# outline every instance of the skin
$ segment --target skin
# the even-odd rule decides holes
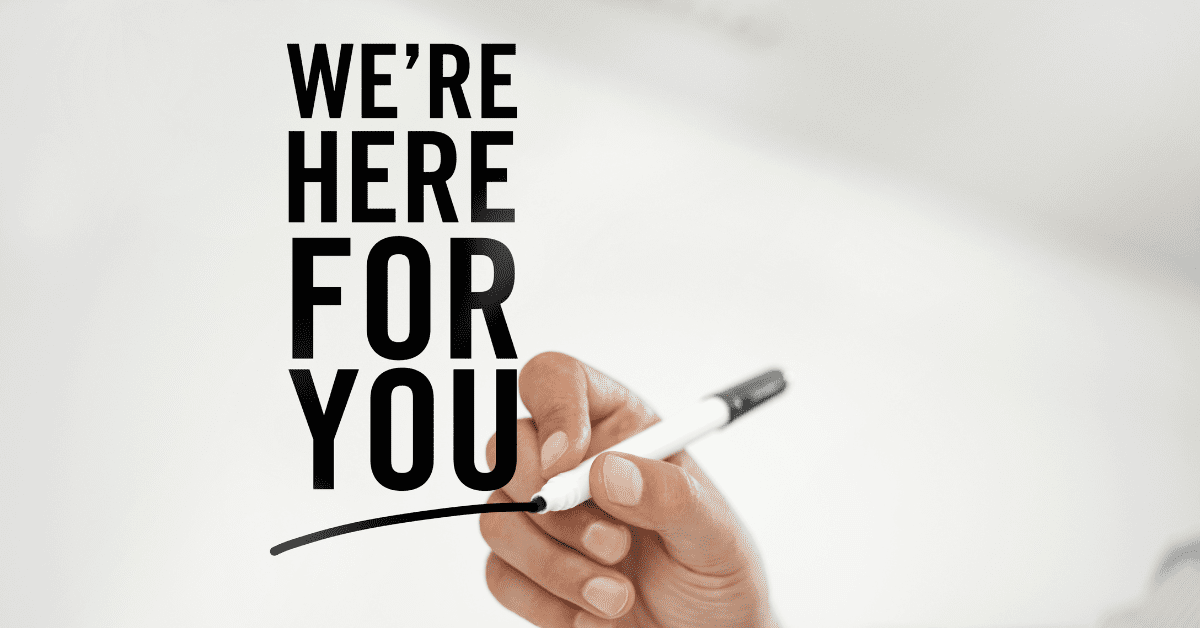
[[[660,462],[624,454],[604,454],[593,465],[590,478],[592,500],[571,510],[537,515],[526,513],[491,513],[480,516],[481,534],[492,550],[485,567],[488,587],[502,605],[542,628],[591,628],[603,626],[672,628],[732,626],[745,627],[776,626],[769,607],[766,582],[760,560],[750,540],[724,499],[685,451]],[[529,501],[546,480],[659,421],[646,405],[622,385],[570,356],[546,352],[530,360],[519,377],[520,396],[533,417],[518,421],[518,464],[512,482],[490,496],[489,503]],[[494,437],[488,448],[488,464],[494,464]]]

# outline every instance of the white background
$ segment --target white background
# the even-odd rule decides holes
[[[357,519],[484,500],[453,476],[447,322],[449,237],[499,238],[516,257],[516,289],[504,308],[521,362],[546,349],[570,352],[654,399],[704,394],[774,365],[793,377],[788,395],[692,450],[752,531],[766,562],[776,611],[786,626],[1084,626],[1137,599],[1169,545],[1200,534],[1200,178],[1200,57],[1195,6],[957,3],[804,5],[583,0],[571,3],[0,3],[0,482],[3,486],[0,615],[5,625],[112,626],[524,625],[490,598],[482,577],[486,548],[471,517],[357,533],[271,557],[266,549],[293,536]],[[340,130],[342,173],[347,173],[350,129],[443,130],[459,144],[459,170],[450,187],[461,219],[468,215],[469,130],[514,130],[516,144],[493,152],[511,182],[493,186],[493,205],[516,207],[514,225],[440,224],[430,204],[425,224],[350,224],[348,174],[340,178],[340,223],[287,223],[287,130]],[[438,401],[435,475],[418,492],[384,490],[369,473],[368,386],[389,364],[368,347],[363,316],[366,255],[374,241],[396,233],[421,239],[433,260],[433,341],[410,365],[430,376]],[[343,119],[299,119],[285,48],[295,41],[310,55],[312,43],[459,43],[478,61],[479,42],[517,42],[518,53],[498,67],[514,76],[498,103],[519,106],[519,120],[428,120],[425,55],[408,71],[402,54],[378,64],[394,78],[377,99],[402,111],[398,120],[359,120],[357,47]],[[352,256],[318,261],[317,284],[342,286],[342,307],[317,307],[315,375],[323,400],[337,368],[361,369],[337,442],[335,491],[311,490],[311,440],[286,371],[308,365],[290,360],[290,238],[300,236],[352,237]],[[372,184],[372,205],[404,208],[403,145],[372,150],[372,164],[393,168],[389,183]],[[490,419],[494,359],[476,314],[477,415]],[[477,117],[479,98],[473,73],[467,98]]]

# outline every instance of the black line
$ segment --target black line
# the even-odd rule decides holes
[[[455,516],[496,512],[537,512],[541,507],[538,503],[522,503],[474,504],[393,515],[360,521],[333,527],[296,538],[270,548],[271,555],[278,555],[289,550],[318,541],[349,533],[380,527],[404,523]]]

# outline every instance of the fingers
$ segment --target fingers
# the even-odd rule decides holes
[[[602,450],[644,428],[654,421],[653,413],[634,395],[623,386],[596,370],[569,356],[559,353],[542,353],[530,360],[521,371],[518,385],[522,400],[537,426],[538,443],[535,460],[539,461],[539,475],[545,479],[575,467],[593,452]],[[593,429],[603,432],[608,443],[597,448],[593,443]]]
[[[651,460],[621,453],[607,453],[600,456],[591,468],[590,483],[593,499],[597,505],[617,519],[633,526],[658,532],[669,554],[682,564],[697,572],[712,575],[725,575],[735,572],[745,564],[745,546],[738,523],[720,495],[686,453],[677,454],[666,461]]]
[[[531,419],[519,419],[516,424],[517,462],[513,477],[502,490],[514,501],[519,502],[529,501],[536,492],[541,489],[545,482],[541,475],[537,454],[537,431]],[[485,455],[489,467],[494,468],[495,462],[495,444],[496,438],[493,433],[485,449]]]
[[[564,511],[546,513],[529,518],[533,520],[538,527],[554,538],[604,565],[613,565],[625,558],[631,546],[632,534],[625,524],[615,521],[598,508],[586,506],[582,506]]]
[[[593,507],[581,507],[559,512],[550,512],[531,518],[543,531],[559,541],[592,558],[603,564],[611,565],[623,559],[629,550],[632,536],[627,526],[614,520],[600,509]],[[525,419],[517,422],[518,466],[513,478],[502,490],[508,499],[515,502],[528,502],[544,483],[538,472],[536,459],[530,456],[536,447],[536,432],[531,420]],[[489,465],[494,465],[494,436],[486,450]]]
[[[494,597],[505,607],[541,628],[608,628],[613,626],[612,622],[600,618],[579,609],[559,599],[526,577],[493,553],[488,556],[486,567],[486,582]]]
[[[632,608],[635,594],[632,583],[620,572],[598,564],[551,539],[523,513],[489,513],[481,516],[480,527],[483,538],[499,558],[550,594],[601,617],[610,619],[622,616]],[[501,492],[494,493],[490,502],[507,501]]]
[[[522,368],[519,379],[519,389],[522,401],[537,423],[539,438],[538,457],[543,477],[547,478],[574,467],[580,462],[590,440],[590,419],[587,390],[588,380],[582,363],[561,353],[543,353],[533,358]]]

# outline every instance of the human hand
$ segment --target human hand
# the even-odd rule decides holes
[[[591,501],[567,511],[543,513],[490,513],[480,516],[481,535],[492,549],[485,568],[488,587],[502,605],[542,628],[591,628],[605,626],[670,628],[731,626],[746,627],[774,626],[762,566],[750,540],[721,495],[685,451],[660,462],[617,452],[600,456],[590,470]],[[528,502],[545,481],[659,421],[649,408],[621,384],[569,356],[546,352],[533,358],[522,370],[519,381],[520,396],[533,417],[517,421],[517,470],[508,485],[492,494],[488,503]],[[489,464],[495,465],[494,436],[487,449]]]

